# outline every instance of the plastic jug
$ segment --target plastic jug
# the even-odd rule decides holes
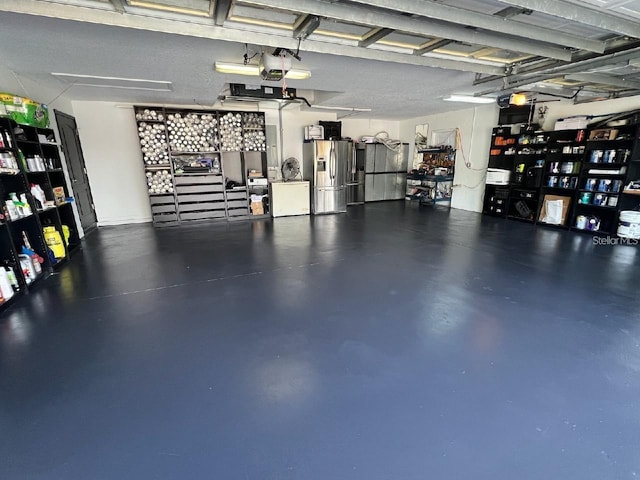
[[[54,255],[56,259],[64,258],[66,253],[62,238],[59,232],[52,226],[48,226],[43,228],[43,232],[45,241],[48,247],[52,250]]]
[[[66,225],[62,225],[62,228],[65,246],[69,244],[70,232],[70,228]]]

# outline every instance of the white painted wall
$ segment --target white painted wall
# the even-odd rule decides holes
[[[282,160],[292,156],[302,161],[302,156],[304,136],[304,127],[308,125],[316,125],[321,121],[336,121],[336,114],[312,111],[302,111],[296,106],[283,109],[282,114],[282,121],[284,144]]]
[[[82,144],[99,226],[147,222],[151,221],[151,212],[148,199],[142,156],[140,150],[133,107],[106,102],[73,101],[73,107]]]
[[[386,131],[388,134],[390,139],[399,139],[400,133],[400,122],[396,120],[372,119],[346,118],[341,120],[342,122],[342,133],[343,137],[349,137],[354,140],[358,140],[363,136],[372,136],[380,132]]]
[[[488,164],[491,135],[492,128],[497,124],[498,114],[498,109],[496,105],[486,105],[478,107],[405,120],[400,122],[399,137],[410,144],[409,159],[414,158],[414,138],[416,125],[429,124],[429,139],[433,130],[451,130],[459,128],[462,139],[462,147],[457,150],[456,158],[454,184],[454,190],[452,200],[452,207],[481,213],[485,182],[486,170]],[[465,164],[464,158],[472,164],[469,169]]]
[[[133,106],[108,102],[74,101],[72,105],[78,126],[94,200],[99,225],[109,225],[148,222],[152,219],[148,199],[142,157],[139,146]],[[282,112],[283,144],[283,158],[294,157],[301,160],[305,126],[323,121],[335,121],[337,117],[335,112],[301,111],[298,106],[288,106]],[[343,119],[343,135],[356,139],[363,135],[370,135],[386,130],[392,139],[399,138],[400,122],[379,120]],[[279,117],[277,109],[263,109],[267,125],[278,125]],[[226,104],[220,110],[236,110]],[[250,107],[243,110],[251,110],[255,108]]]
[[[72,116],[74,115],[72,103],[68,95],[63,93],[67,86],[61,85],[59,90],[55,90],[49,87],[44,86],[34,81],[27,77],[15,74],[4,65],[0,65],[0,92],[12,93],[23,96],[47,105],[49,109],[50,127],[56,131],[58,142],[60,138],[57,128],[54,109]],[[66,163],[64,153],[60,150],[61,162],[67,185],[69,189],[69,194],[73,197],[73,184],[69,180],[69,174]],[[80,238],[84,237],[84,232],[80,223],[78,211],[76,205],[72,203],[72,208],[74,215]]]

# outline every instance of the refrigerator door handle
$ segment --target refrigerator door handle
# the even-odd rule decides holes
[[[332,142],[330,152],[330,177],[332,180],[335,179],[336,155],[334,146],[334,142]]]

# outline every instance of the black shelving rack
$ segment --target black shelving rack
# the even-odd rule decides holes
[[[488,168],[513,172],[515,167],[515,160],[517,149],[517,145],[518,135],[511,133],[510,127],[497,127],[492,130],[492,135],[489,156]],[[501,184],[486,184],[483,202],[483,213],[504,218],[507,214],[509,205],[510,189],[508,181]]]
[[[586,149],[580,174],[575,206],[573,213],[571,226],[573,230],[602,235],[616,235],[620,210],[637,208],[640,204],[623,193],[626,185],[632,180],[640,178],[638,141],[640,137],[638,125],[632,124],[617,127],[592,129],[589,133],[589,138],[586,143]]]
[[[0,302],[0,308],[4,308],[20,295],[31,288],[66,261],[71,253],[81,244],[70,200],[69,189],[62,169],[61,158],[53,129],[20,125],[8,118],[0,117],[0,136],[2,140],[0,148],[5,156],[3,160],[11,162],[13,167],[3,166],[0,170],[0,203],[2,210],[0,225],[0,262],[12,269],[18,284],[14,289],[14,293],[9,300]],[[53,227],[63,241],[65,254],[56,258],[47,244],[42,227]],[[27,201],[31,214],[24,210],[22,215],[11,214],[6,202],[11,194],[15,194],[19,198],[23,194]],[[41,260],[36,266],[32,261],[30,267],[22,251],[27,242]],[[45,203],[41,204],[31,193],[31,185],[39,185],[45,195]],[[40,272],[35,279],[32,274],[39,265]],[[65,235],[65,229],[68,233],[68,241]]]
[[[621,211],[640,210],[640,124],[636,122],[640,117],[629,114],[629,124],[613,127],[595,127],[588,129],[555,131],[535,134],[536,144],[529,147],[529,151],[536,149],[535,156],[525,156],[522,140],[518,136],[518,147],[512,159],[502,151],[508,148],[495,148],[495,137],[501,134],[503,139],[511,139],[504,127],[494,129],[489,167],[506,169],[512,164],[511,180],[509,185],[486,185],[483,213],[529,222],[549,227],[566,229],[597,235],[616,235]],[[566,207],[560,223],[545,223],[546,200],[562,199]],[[543,148],[545,152],[541,175],[529,176],[523,174],[539,163],[537,148]],[[544,144],[539,141],[546,135]],[[636,190],[629,187],[636,183]]]
[[[573,130],[561,130],[548,133],[547,154],[540,195],[541,200],[537,214],[537,222],[543,225],[566,229],[570,229],[576,200],[576,192],[579,186],[579,180],[585,154],[587,133],[586,129],[577,129]],[[562,214],[559,222],[547,216],[546,201],[562,201]]]

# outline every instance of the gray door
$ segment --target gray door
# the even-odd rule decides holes
[[[85,233],[96,227],[97,219],[81,146],[76,123],[75,118],[57,110],[55,110],[56,121],[61,139],[61,144],[66,160],[69,175],[72,185],[73,193],[80,218],[81,225]]]

